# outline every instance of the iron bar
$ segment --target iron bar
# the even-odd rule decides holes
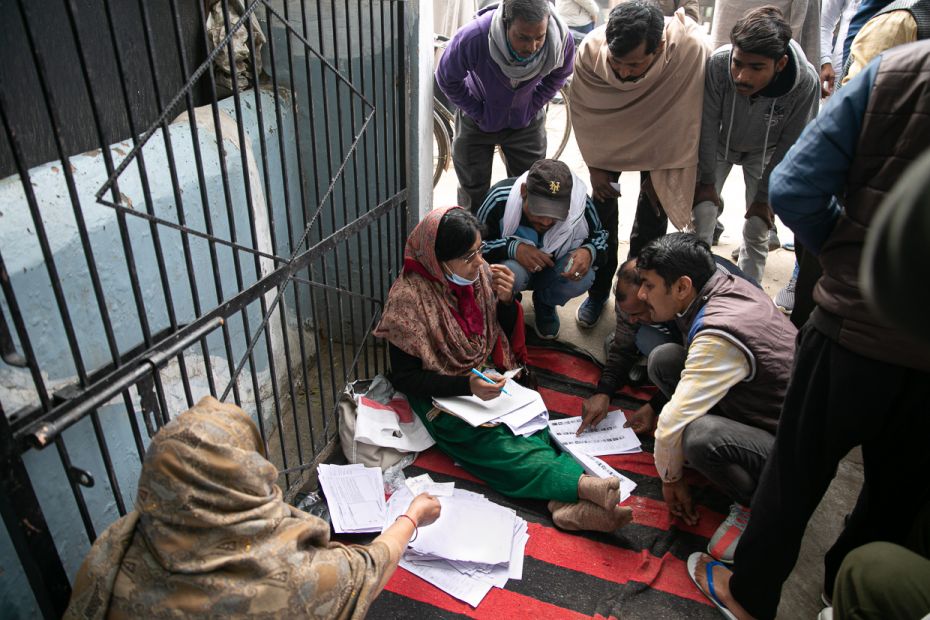
[[[227,164],[226,152],[218,102],[215,80],[212,71],[207,74],[210,96],[210,106],[216,139],[217,156],[222,184],[227,223],[231,242],[237,243],[236,219]],[[263,438],[266,437],[264,427],[259,387],[257,378],[255,361],[251,346],[240,364],[249,363],[258,422]],[[233,251],[232,257],[237,290],[242,291],[245,285],[239,251]],[[242,328],[246,342],[252,342],[248,308],[244,306],[241,310]],[[231,38],[229,34],[235,33],[235,29],[229,29],[227,20],[227,34],[222,44],[216,49],[230,45]],[[206,22],[202,4],[196,3],[201,24]],[[246,10],[238,25],[247,24],[250,11]],[[235,58],[231,46],[228,51],[231,68],[235,65]],[[205,29],[201,29],[204,44],[209,50],[209,43]],[[220,399],[224,400],[229,391],[228,386]],[[249,173],[246,167],[242,172],[244,177]],[[172,7],[176,7],[176,0],[171,0]],[[232,383],[236,382],[238,374],[232,378]],[[256,278],[260,280],[260,274],[256,274]],[[173,9],[176,16],[177,10]]]
[[[307,94],[309,126],[311,135],[313,172],[312,176],[314,187],[315,205],[322,205],[323,201],[320,189],[320,165],[315,147],[317,143],[316,115],[312,113],[312,77],[309,57],[304,56],[304,66]],[[323,364],[320,345],[319,314],[317,307],[317,296],[311,292],[309,297],[311,318],[313,329],[314,349],[318,352],[315,358],[315,362],[317,374],[317,388],[320,399],[320,410],[322,414],[326,409],[326,396],[323,380]],[[310,203],[302,194],[302,210],[304,231],[310,231],[316,215],[307,216],[310,210]],[[309,36],[309,27],[307,15],[307,2],[301,2],[301,25],[304,42]],[[310,246],[309,238],[305,233],[294,248],[303,248],[305,243]],[[307,414],[308,422],[312,428],[312,411],[309,398],[307,398],[308,406]],[[313,280],[313,264],[308,262],[307,269],[309,279]],[[320,225],[319,238],[322,239],[325,235]],[[316,450],[316,438],[312,437],[313,447]],[[326,175],[330,174],[328,169]]]
[[[180,187],[169,126],[166,121],[161,127],[177,217],[179,226],[186,227],[186,218],[183,197]],[[148,14],[147,2],[139,0],[138,5],[143,26],[143,31],[146,53],[155,100],[159,108],[164,106],[157,66],[155,61],[150,20]],[[202,312],[199,289],[194,276],[193,260],[188,232],[180,231],[181,240],[193,308],[195,317],[201,316]],[[211,393],[216,391],[207,342],[205,338],[200,342],[206,376]],[[189,386],[189,382],[185,381],[185,392],[189,406],[193,404]]]
[[[233,86],[232,95],[236,114],[238,139],[240,147],[240,165],[242,166],[243,188],[249,216],[249,230],[254,248],[260,246],[255,222],[256,211],[252,196],[249,162],[247,156],[248,143],[245,134],[241,102],[238,85],[238,71],[235,60],[235,53],[230,39],[227,43],[230,65],[230,79]],[[285,466],[287,466],[287,452],[281,419],[280,393],[278,384],[277,369],[270,329],[266,321],[262,329],[265,340],[269,372],[272,390],[274,413],[277,424],[279,441]],[[258,418],[262,421],[262,407],[254,359],[250,359]],[[227,0],[221,3],[225,29],[230,30],[230,20]],[[260,259],[253,255],[256,280],[262,278],[262,270]],[[270,317],[264,295],[258,298],[261,315]],[[287,346],[286,322],[281,325],[285,350]],[[244,26],[248,36],[252,36],[251,18]],[[246,325],[245,336],[249,339],[249,332]],[[269,226],[273,227],[273,216],[269,221]],[[279,309],[283,317],[283,303]],[[273,236],[272,238],[272,251],[274,251]],[[260,126],[259,133],[264,130]]]
[[[96,302],[108,348],[114,365],[119,365],[121,358],[99,275],[99,272],[80,204],[76,201],[72,201],[73,212]],[[89,102],[102,158],[108,174],[113,170],[112,157],[102,124],[99,104],[91,75],[91,64],[88,60],[75,16],[77,12],[74,0],[69,0],[65,5],[69,26],[79,55],[82,79]],[[144,453],[139,430],[128,391],[123,393],[127,415],[140,459]],[[108,472],[115,495],[118,495],[118,484],[108,466]],[[95,411],[93,417],[95,432],[99,434],[99,420]],[[124,504],[119,496],[117,502],[122,514],[125,512]],[[114,199],[118,194],[118,186],[114,184],[113,191]],[[104,450],[104,461],[109,462],[109,454]],[[71,175],[70,166],[66,166],[68,175]]]
[[[294,238],[291,221],[292,209],[286,147],[284,140],[283,121],[274,50],[273,36],[269,35],[268,42],[273,90],[275,121],[278,128],[278,149],[280,160],[288,249],[291,253],[297,249],[292,246]],[[285,303],[279,305],[279,319],[285,331],[283,341],[293,422],[296,430],[294,434],[298,460],[302,461],[303,455],[300,427],[297,412],[297,392],[295,388],[290,350],[290,340],[287,330]],[[303,179],[301,167],[301,137],[296,95],[290,35],[286,33],[289,80],[291,87],[291,103],[299,180]],[[259,136],[265,175],[266,194],[270,199],[266,202],[273,248],[277,251],[277,240],[269,179],[270,175],[267,166],[267,149],[264,130]],[[253,78],[258,126],[263,127],[261,100],[258,88],[258,75],[255,67],[256,63],[252,63]],[[297,337],[305,389],[307,385],[306,355],[302,337]],[[294,287],[294,300],[298,331],[302,329],[302,319],[300,311],[298,290]],[[254,58],[255,53],[254,42],[251,29],[247,29],[247,41]],[[303,182],[299,186],[303,197]],[[285,15],[287,18],[287,5],[284,4]],[[283,429],[278,432],[283,436]]]
[[[70,401],[56,407],[18,432],[14,433],[14,437],[17,441],[26,440],[35,448],[43,448],[90,411],[104,405],[116,394],[131,387],[142,378],[152,371],[152,366],[157,367],[198,339],[206,336],[209,332],[223,324],[222,317],[205,317],[191,325],[192,329],[183,328],[158,345],[122,366],[89,387]]]
[[[133,112],[127,85],[122,52],[119,47],[115,32],[115,26],[109,0],[104,0],[103,5],[112,44],[119,82],[130,132],[130,138],[135,146],[138,142],[135,116]],[[158,226],[150,220],[149,227],[164,300],[164,305],[171,328],[177,328],[177,321],[172,293],[165,262]],[[147,169],[145,164],[144,153],[140,148],[137,158],[137,166],[146,210],[151,216],[155,216]],[[181,369],[181,378],[187,400],[190,404],[192,400],[188,377],[183,357],[178,357],[178,363]],[[145,334],[146,343],[150,342],[151,334]],[[140,312],[145,313],[144,306],[140,306]],[[139,301],[143,300],[140,294]]]
[[[209,197],[207,193],[202,154],[200,147],[195,108],[190,86],[195,82],[191,79],[183,90],[186,105],[200,193],[201,205],[207,235],[214,237]],[[188,74],[187,54],[182,43],[182,29],[176,5],[173,0],[170,5],[173,30],[178,51],[178,59],[182,76]],[[216,249],[216,241],[209,238],[208,243],[217,305],[222,303],[225,297],[222,285],[218,255]],[[222,335],[227,366],[230,370],[234,366],[231,338],[228,326],[224,323],[222,327]],[[241,405],[241,398],[237,384],[233,390],[234,399],[237,405]],[[215,386],[211,387],[215,395]]]

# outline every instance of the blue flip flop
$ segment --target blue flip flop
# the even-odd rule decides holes
[[[697,566],[703,554],[700,552],[695,552],[688,557],[687,566],[689,576],[698,589],[711,600],[723,616],[729,620],[736,620],[736,616],[726,608],[716,595],[713,583],[713,567],[718,565],[730,569],[726,565],[721,562],[715,560],[707,563],[706,567],[707,587],[707,592],[701,587],[696,578],[696,572]]]

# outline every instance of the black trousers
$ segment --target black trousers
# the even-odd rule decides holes
[[[806,526],[836,473],[839,461],[855,446],[862,445],[865,483],[845,528],[825,557],[825,592],[830,595],[841,561],[856,547],[876,540],[903,543],[921,507],[930,497],[930,410],[930,373],[874,360],[845,349],[818,329],[818,309],[799,334],[795,361],[772,452],[752,500],[750,520],[737,548],[730,590],[747,611],[759,619],[775,618],[783,584],[794,567]]]
[[[619,240],[618,236],[619,216],[619,207],[617,198],[606,201],[593,200],[595,208],[603,226],[608,232],[607,263],[596,272],[594,282],[589,290],[589,296],[605,300],[610,295],[613,279],[619,265],[618,256]],[[644,192],[640,189],[635,217],[630,236],[630,246],[628,258],[634,258],[646,244],[666,233],[668,225],[668,219],[661,207],[656,211]],[[649,172],[640,172],[641,186],[649,179]],[[620,172],[611,172],[611,180],[617,182]]]
[[[507,177],[519,176],[528,170],[537,160],[545,158],[547,145],[545,121],[545,110],[541,110],[526,128],[508,129],[492,133],[482,132],[476,123],[459,109],[456,113],[456,124],[452,150],[453,164],[459,183],[457,194],[458,206],[469,208],[474,215],[481,206],[490,188],[495,147],[499,144],[505,157]]]
[[[799,273],[795,288],[795,302],[790,318],[791,322],[800,329],[807,321],[815,306],[813,299],[813,289],[822,274],[822,270],[818,258],[795,239],[795,251],[799,267]]]

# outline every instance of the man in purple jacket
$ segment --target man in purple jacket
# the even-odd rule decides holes
[[[450,101],[457,106],[453,161],[459,183],[458,196],[459,205],[476,211],[483,201],[490,187],[494,147],[500,145],[506,158],[508,178],[525,173],[535,161],[546,157],[545,107],[572,73],[575,47],[568,28],[557,15],[547,0],[503,0],[500,5],[491,5],[479,11],[476,19],[462,27],[449,43],[439,63],[436,74],[437,82]]]

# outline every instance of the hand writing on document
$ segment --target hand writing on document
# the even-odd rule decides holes
[[[472,394],[482,400],[489,400],[499,397],[506,383],[506,378],[496,373],[490,372],[485,374],[496,383],[489,383],[482,378],[476,375],[469,376],[469,383]]]

